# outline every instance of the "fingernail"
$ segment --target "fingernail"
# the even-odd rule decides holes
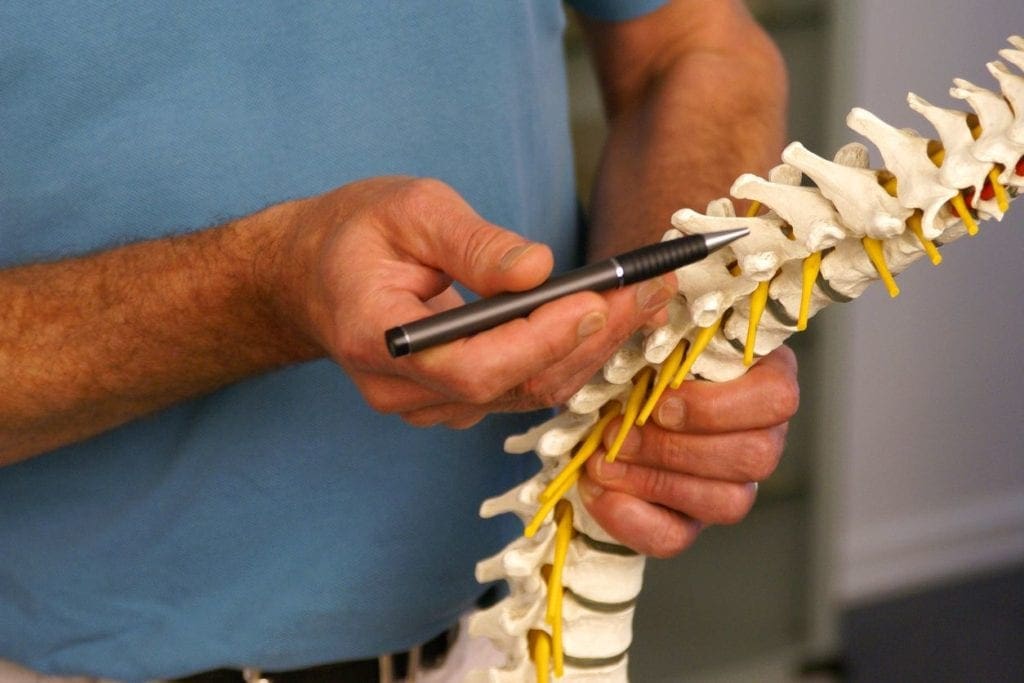
[[[658,411],[658,424],[663,427],[672,428],[678,428],[683,426],[685,419],[685,404],[681,399],[675,398],[670,398],[663,402]]]
[[[580,321],[577,328],[577,336],[578,340],[582,340],[600,330],[605,326],[607,319],[604,313],[599,311],[592,311],[584,316]]]
[[[597,475],[602,480],[608,482],[620,479],[625,475],[627,467],[626,465],[617,461],[609,462],[605,460],[604,456],[600,456],[597,462]]]
[[[512,268],[519,259],[530,249],[534,246],[532,243],[528,243],[513,248],[506,252],[499,263],[501,271],[506,271]]]
[[[639,308],[644,311],[649,311],[658,309],[665,305],[671,298],[674,293],[660,278],[645,282],[639,288],[637,292],[637,300]]]
[[[588,477],[582,477],[578,483],[578,490],[584,503],[589,505],[597,498],[603,494],[604,490],[602,487],[595,483]]]

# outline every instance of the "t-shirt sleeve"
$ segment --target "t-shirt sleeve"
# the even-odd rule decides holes
[[[647,14],[667,4],[668,0],[567,0],[567,3],[575,9],[592,18],[607,21],[621,21],[631,19]]]

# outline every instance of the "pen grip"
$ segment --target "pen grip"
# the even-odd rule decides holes
[[[703,236],[688,236],[649,245],[620,255],[614,258],[623,269],[623,283],[628,284],[643,281],[705,258],[709,252]]]

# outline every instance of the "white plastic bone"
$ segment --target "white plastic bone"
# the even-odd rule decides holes
[[[535,450],[543,457],[556,457],[569,451],[580,441],[598,419],[598,415],[595,408],[594,411],[566,411],[554,417],[522,434],[507,437],[504,444],[504,450],[509,453],[520,454]]]
[[[798,245],[788,246],[785,239],[781,241],[777,238],[782,234],[782,221],[778,217],[770,215],[751,217],[722,216],[704,215],[689,209],[681,209],[673,214],[671,221],[673,226],[685,234],[696,234],[745,227],[750,229],[750,235],[730,245],[731,251],[736,257],[742,276],[757,282],[769,280],[783,261],[801,256],[788,256],[789,252],[798,253],[802,247]],[[677,276],[687,276],[693,269],[683,269],[677,270]],[[694,319],[701,325],[701,321],[695,314]],[[680,283],[681,292],[684,286]]]
[[[875,144],[884,159],[886,168],[897,178],[897,197],[901,206],[907,209],[919,209],[923,210],[922,227],[925,238],[935,239],[942,231],[934,226],[935,218],[947,201],[959,192],[956,188],[949,188],[941,183],[939,169],[930,159],[928,153],[928,140],[913,132],[894,128],[866,110],[854,107],[847,117],[847,125]]]
[[[1007,130],[1006,135],[1012,141],[1019,144],[1024,144],[1024,76],[1012,72],[1001,62],[995,61],[987,64],[988,71],[999,81],[1002,93],[1008,102],[1014,115],[1014,120]]]
[[[691,319],[697,326],[708,327],[718,320],[735,301],[751,293],[756,287],[756,282],[748,277],[734,275],[730,270],[730,265],[736,258],[730,245],[712,254],[703,261],[700,268],[683,268],[676,271],[679,291],[690,293],[685,299]],[[685,208],[677,212],[670,219],[677,230],[669,231],[672,237],[728,229],[714,226],[750,227],[754,222],[736,218],[731,201],[726,198],[709,203],[706,216]]]
[[[788,325],[776,318],[769,309],[762,315],[758,329],[754,351],[755,357],[766,355],[783,343],[795,330],[795,325]],[[750,315],[749,301],[737,305],[723,327],[721,333],[724,338],[729,341],[734,350],[742,353]],[[706,371],[701,364],[698,369]],[[720,371],[713,374],[719,375]]]
[[[534,476],[507,492],[486,500],[480,506],[480,516],[484,518],[491,518],[500,514],[513,513],[525,523],[531,519],[536,508],[537,497],[544,487],[544,482],[542,476]],[[548,470],[554,469],[549,466]]]
[[[559,679],[560,683],[628,683],[628,656],[624,656],[607,665],[589,666],[585,668],[574,666],[570,663],[565,664],[565,675]],[[486,671],[474,671],[465,679],[467,683],[524,683],[536,679],[534,667],[524,655],[512,669],[493,669]]]
[[[1013,49],[1007,48],[999,51],[999,55],[1022,70],[1024,70],[1024,48],[1018,49]]]
[[[508,576],[523,579],[533,576],[537,569],[545,564],[549,555],[554,537],[553,527],[549,526],[538,532],[538,535],[530,539],[524,537],[517,539],[500,552],[482,561],[477,564],[475,575],[479,583],[489,583]]]
[[[577,413],[587,413],[597,410],[611,400],[621,399],[630,387],[624,383],[614,384],[606,380],[603,374],[590,380],[568,400],[567,405],[568,410]]]
[[[978,160],[971,152],[975,141],[971,133],[967,114],[961,111],[937,107],[911,92],[908,96],[908,105],[927,119],[933,126],[941,139],[944,150],[944,159],[938,170],[940,183],[948,188],[972,188],[975,207],[980,198],[981,191],[992,164]]]
[[[625,653],[632,641],[632,624],[635,607],[632,603],[621,609],[597,605],[589,605],[579,600],[571,593],[566,593],[563,604],[564,632],[564,647],[566,655],[581,659],[600,659]]]
[[[757,201],[769,207],[793,228],[797,242],[803,247],[802,259],[811,253],[832,247],[846,235],[839,215],[831,203],[815,188],[772,182],[751,174],[743,174],[734,182],[730,192],[735,197]]]
[[[643,339],[638,335],[634,335],[621,347],[614,354],[604,366],[603,376],[609,383],[621,385],[630,381],[647,362],[643,353]]]
[[[782,155],[783,160],[799,169],[814,181],[822,194],[832,202],[842,219],[842,225],[852,235],[859,237],[867,236],[877,239],[887,239],[900,234],[905,228],[905,222],[912,212],[903,207],[880,186],[875,172],[867,169],[829,161],[811,152],[798,142],[794,142],[785,148]],[[848,152],[841,158],[845,161],[859,158]]]
[[[950,89],[951,96],[967,101],[978,116],[982,130],[971,151],[978,160],[1002,165],[1004,169],[998,180],[1005,185],[1010,183],[1016,164],[1024,153],[1024,145],[1011,140],[1007,135],[1014,124],[1013,112],[1002,96],[973,84],[963,79],[954,79],[955,86]]]
[[[576,536],[570,545],[566,567],[563,576],[565,586],[577,595],[592,601],[603,601],[611,603],[623,603],[634,599],[638,596],[642,586],[642,571],[645,560],[642,555],[621,551],[613,553],[596,548],[581,536]]]
[[[521,663],[527,660],[527,635],[532,625],[542,623],[546,604],[544,592],[540,590],[525,590],[511,580],[510,587],[517,595],[508,597],[489,608],[474,614],[469,623],[469,634],[473,637],[486,637],[500,650],[510,655],[511,667],[507,663],[505,668],[518,669],[525,672],[531,671],[532,667],[522,668]],[[512,679],[519,683],[524,683],[531,678]]]
[[[694,329],[694,324],[687,307],[679,296],[668,303],[669,323],[653,331],[645,340],[644,351],[645,357],[649,363],[656,365],[662,364],[684,337]]]
[[[798,317],[802,290],[802,264],[794,262],[785,265],[773,280],[769,290],[769,301],[778,303],[782,310],[778,313],[772,313],[771,320],[777,319],[778,315],[784,314],[787,320],[779,320],[786,325],[786,329],[795,331]],[[808,314],[809,318],[814,316],[822,308],[834,302],[823,293],[820,287],[814,287],[812,291]],[[769,311],[773,310],[770,305]]]

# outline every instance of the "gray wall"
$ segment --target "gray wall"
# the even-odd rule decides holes
[[[1021,266],[1024,255],[1024,206],[1013,205],[1002,222],[982,223],[980,235],[946,246],[941,267],[919,262],[900,277],[901,297],[891,301],[877,284],[858,301],[825,313],[826,351],[832,358],[823,381],[834,389],[826,408],[826,442],[834,469],[825,481],[832,536],[832,584],[839,602],[849,604],[1024,560],[1024,375],[1019,371],[1024,325]],[[995,58],[1010,33],[1024,34],[1024,3],[1017,0],[952,1],[906,0],[897,3],[867,0],[835,4],[834,44],[835,124],[829,150],[858,136],[839,127],[851,105],[863,106],[895,125],[933,135],[930,125],[905,106],[906,92],[912,90],[935,104],[962,109],[967,107],[947,94],[955,75],[996,90],[984,65]]]

